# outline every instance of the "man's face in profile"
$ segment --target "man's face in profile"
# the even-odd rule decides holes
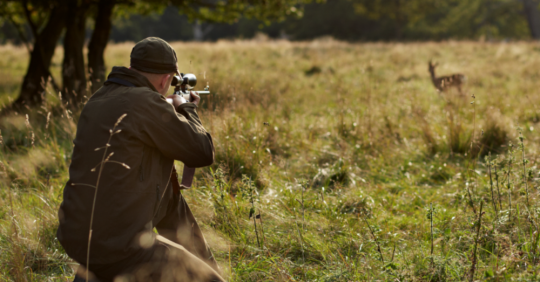
[[[169,90],[174,76],[180,74],[177,72],[173,72],[175,73],[170,73],[165,86],[163,90],[159,93],[165,96]],[[176,62],[176,67],[178,70],[178,65]]]
[[[170,73],[168,78],[166,82],[164,87],[160,93],[161,94],[165,96],[166,96],[168,91],[169,91],[173,77],[177,74],[175,73]]]

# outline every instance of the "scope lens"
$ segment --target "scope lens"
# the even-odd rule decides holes
[[[173,76],[173,78],[171,82],[171,86],[175,86],[178,85],[179,82],[183,80],[179,77],[181,76]]]
[[[183,75],[184,81],[184,83],[188,85],[190,87],[195,87],[197,83],[197,79],[195,75],[190,73]]]

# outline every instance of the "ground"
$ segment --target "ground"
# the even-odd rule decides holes
[[[529,281],[538,279],[540,206],[538,185],[539,115],[540,48],[537,43],[521,42],[362,43],[354,44],[325,39],[310,42],[266,41],[220,41],[216,43],[171,43],[179,55],[179,66],[183,72],[196,73],[200,88],[208,84],[215,95],[203,98],[199,111],[206,128],[212,133],[216,147],[216,163],[210,167],[198,170],[194,187],[184,193],[229,281],[461,281],[466,280]],[[58,99],[58,94],[48,91],[45,105],[27,112],[3,116],[0,120],[0,272],[1,281],[66,281],[73,277],[73,262],[68,258],[55,238],[58,208],[69,165],[78,112],[66,109]],[[0,47],[0,103],[3,107],[16,98],[28,61],[27,49],[8,45]],[[462,95],[455,88],[439,94],[432,84],[428,70],[428,60],[438,61],[437,76],[461,73],[468,77]],[[106,54],[107,66],[128,65],[132,43],[109,45]],[[58,80],[63,52],[59,47],[54,59],[52,72]]]

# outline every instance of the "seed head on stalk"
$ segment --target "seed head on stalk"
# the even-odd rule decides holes
[[[529,200],[528,182],[527,180],[526,167],[527,161],[525,158],[525,153],[524,143],[523,141],[524,139],[521,128],[520,130],[520,134],[519,138],[521,147],[522,155],[523,175],[523,181],[525,186],[526,194],[526,203],[528,208],[530,207]]]
[[[72,186],[88,186],[94,188],[94,195],[92,207],[89,227],[89,231],[87,251],[86,274],[86,281],[89,282],[89,273],[90,253],[90,249],[93,230],[92,228],[95,210],[95,206],[96,202],[98,189],[101,177],[105,163],[116,163],[121,165],[127,169],[131,169],[127,164],[116,161],[109,159],[115,154],[112,151],[108,156],[107,154],[108,148],[109,150],[111,140],[114,135],[120,133],[122,130],[116,130],[116,128],[120,123],[128,114],[124,114],[119,117],[113,128],[109,130],[110,135],[108,140],[105,146],[94,149],[97,151],[104,149],[101,162],[95,167],[90,170],[94,173],[99,166],[99,170],[97,178],[96,185],[92,185],[83,183],[71,183]]]

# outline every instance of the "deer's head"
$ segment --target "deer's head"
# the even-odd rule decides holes
[[[435,69],[438,65],[438,63],[435,63],[435,64],[430,60],[428,64],[429,71],[430,73],[434,73],[435,71]]]

